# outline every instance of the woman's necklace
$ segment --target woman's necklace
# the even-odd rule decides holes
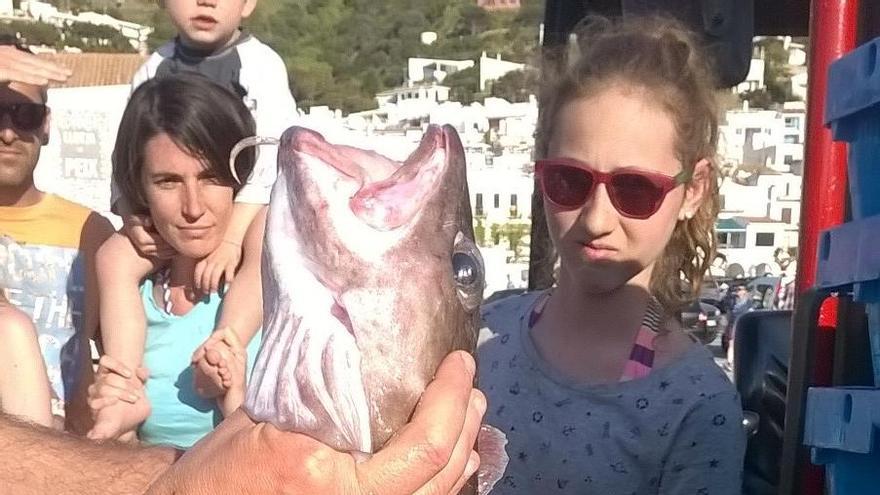
[[[167,268],[160,271],[157,275],[157,281],[160,285],[162,290],[162,300],[164,311],[169,314],[172,314],[173,304],[171,298],[170,277],[170,269]]]

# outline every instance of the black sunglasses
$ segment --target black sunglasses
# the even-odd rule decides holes
[[[45,104],[28,102],[26,103],[0,104],[0,120],[5,115],[9,115],[12,125],[17,129],[28,132],[37,130],[43,123],[48,112],[48,108]]]

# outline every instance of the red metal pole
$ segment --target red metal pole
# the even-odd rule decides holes
[[[807,130],[800,225],[797,282],[798,293],[802,293],[815,283],[817,264],[817,248],[820,232],[844,221],[847,190],[846,148],[844,144],[832,142],[831,132],[823,124],[825,110],[829,64],[856,47],[859,0],[813,0],[811,7],[810,32],[810,55],[807,118]],[[821,309],[815,347],[813,384],[823,386],[831,385],[834,333],[837,320],[837,301],[830,298]],[[823,471],[811,465],[804,473],[802,488],[804,495],[821,495],[824,489]]]

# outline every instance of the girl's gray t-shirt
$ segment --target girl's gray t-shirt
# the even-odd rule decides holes
[[[540,292],[507,298],[485,307],[478,345],[479,363],[479,386],[489,400],[484,421],[505,433],[509,465],[491,493],[498,494],[705,495],[740,495],[746,436],[742,429],[742,412],[738,393],[705,347],[696,344],[675,363],[654,370],[645,378],[605,385],[578,384],[561,375],[535,351],[527,326],[531,310]]]

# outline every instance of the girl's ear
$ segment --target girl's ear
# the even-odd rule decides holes
[[[678,218],[680,221],[692,218],[696,213],[710,190],[708,181],[710,180],[711,174],[709,173],[711,165],[707,159],[701,159],[694,167],[694,169],[691,180],[687,183],[685,193],[685,198],[680,210]]]

